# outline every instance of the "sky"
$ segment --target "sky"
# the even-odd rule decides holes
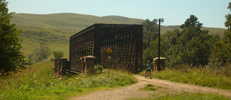
[[[163,18],[165,19],[162,25],[179,25],[183,24],[186,19],[191,15],[194,14],[203,25],[205,27],[211,27],[224,28],[225,16],[226,15],[231,12],[231,11],[227,9],[228,5],[231,0],[6,0],[8,3],[8,7],[10,10],[10,12],[21,13],[39,14],[62,13],[74,13],[101,16],[115,15],[127,17],[131,18],[148,19],[152,20],[154,19]]]

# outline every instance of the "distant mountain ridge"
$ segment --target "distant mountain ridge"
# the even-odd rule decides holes
[[[14,14],[12,18],[11,23],[16,24],[17,29],[19,29],[23,31],[24,32],[20,35],[23,39],[23,51],[27,57],[32,51],[32,50],[39,46],[40,42],[45,42],[51,49],[53,51],[55,50],[64,51],[65,56],[69,57],[69,37],[74,34],[83,29],[93,24],[98,23],[119,24],[141,24],[145,21],[142,19],[131,18],[120,16],[103,16],[101,17],[92,15],[88,15],[71,13],[65,13],[43,14],[30,14],[20,13],[18,14]],[[221,36],[222,36],[224,29],[216,28],[203,28],[209,30],[211,34],[217,34]],[[162,26],[161,31],[161,33],[165,33],[168,31],[174,30],[175,29],[179,29],[179,26],[175,25],[177,26]]]

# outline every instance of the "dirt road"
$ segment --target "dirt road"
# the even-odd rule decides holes
[[[122,100],[130,98],[144,98],[155,92],[151,91],[141,91],[140,89],[144,87],[145,87],[146,84],[151,84],[155,86],[164,88],[170,90],[168,91],[174,90],[172,91],[184,92],[188,92],[207,93],[211,93],[218,94],[226,96],[231,97],[231,91],[219,89],[205,87],[188,84],[173,82],[164,80],[154,79],[148,79],[141,76],[135,75],[134,76],[138,79],[138,83],[128,86],[125,87],[112,90],[100,91],[89,94],[86,95],[73,98],[71,99],[74,100]]]

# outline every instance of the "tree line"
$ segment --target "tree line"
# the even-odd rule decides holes
[[[161,36],[161,56],[166,57],[166,65],[169,66],[175,66],[185,64],[192,66],[203,66],[208,65],[214,67],[221,67],[228,64],[228,66],[231,62],[231,28],[230,30],[231,24],[231,14],[227,14],[225,17],[226,17],[225,27],[227,27],[227,29],[224,33],[224,34],[223,38],[217,35],[211,35],[208,30],[202,30],[202,26],[203,24],[199,22],[197,17],[194,15],[190,15],[190,16],[180,27],[180,29],[176,29],[172,31],[169,31]],[[157,57],[158,41],[157,34],[158,36],[157,21],[158,20],[149,21],[151,20],[147,20],[143,23],[144,29],[144,49],[143,58],[146,59],[154,57]],[[228,9],[231,10],[231,3],[229,3]]]

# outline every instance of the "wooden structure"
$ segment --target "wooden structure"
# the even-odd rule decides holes
[[[70,71],[74,73],[81,72],[82,70],[82,62],[80,58],[84,56],[95,56],[94,64],[98,64],[103,65],[104,69],[105,68],[126,69],[132,72],[136,72],[141,69],[142,63],[142,38],[143,27],[142,25],[130,24],[95,24],[93,25],[88,27],[70,37]],[[107,51],[108,47],[112,49],[112,53],[108,54]],[[108,56],[110,56],[110,59],[108,59]]]
[[[160,71],[165,69],[165,58],[164,57],[160,57],[160,61],[159,61],[158,57],[154,58],[153,59],[153,65],[154,69],[153,67],[154,71]],[[159,66],[158,68],[158,63],[160,62],[160,68]]]

